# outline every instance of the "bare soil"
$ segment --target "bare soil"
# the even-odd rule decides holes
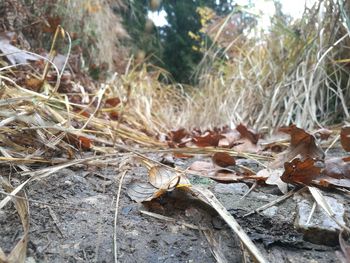
[[[27,255],[32,262],[114,262],[113,239],[116,196],[120,177],[119,171],[112,167],[92,168],[82,166],[76,169],[65,169],[40,181],[32,182],[26,189],[27,196],[30,200],[30,238]],[[212,234],[227,262],[250,262],[235,235],[216,213],[213,209],[186,192],[177,190],[150,202],[138,204],[131,200],[126,193],[127,185],[134,179],[146,180],[147,170],[136,166],[124,179],[118,211],[117,234],[118,262],[216,262],[204,231],[187,227],[185,223],[192,224]],[[330,246],[315,244],[304,240],[303,234],[295,230],[293,223],[295,219],[295,201],[290,199],[278,205],[279,209],[278,214],[261,213],[243,217],[244,214],[277,198],[280,194],[274,186],[260,186],[246,197],[241,199],[250,185],[240,184],[225,185],[198,178],[192,178],[192,182],[209,187],[257,245],[269,262],[339,262],[334,252],[339,249],[337,243]],[[0,247],[8,254],[22,234],[20,220],[13,206],[8,204],[0,213]],[[176,220],[171,222],[140,213],[141,210],[150,211]],[[349,200],[342,197],[348,208]],[[5,196],[0,194],[1,200]]]

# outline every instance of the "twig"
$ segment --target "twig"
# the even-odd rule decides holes
[[[294,195],[294,194],[305,190],[306,189],[305,187],[297,191],[294,189],[290,191],[289,192],[273,201],[266,204],[242,216],[245,217],[246,217],[264,210],[281,202],[285,200]]]
[[[124,178],[127,172],[128,171],[124,171],[122,174],[119,184],[117,196],[116,203],[115,213],[114,220],[114,236],[113,240],[114,244],[114,257],[115,263],[118,263],[117,252],[118,247],[117,246],[117,228],[118,212],[119,204],[121,189],[123,181]]]

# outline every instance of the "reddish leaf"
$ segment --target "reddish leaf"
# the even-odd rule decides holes
[[[185,159],[193,158],[193,155],[186,154],[180,153],[175,153],[172,155],[176,158]]]
[[[296,125],[292,125],[286,128],[281,128],[280,131],[290,134],[291,138],[290,146],[285,152],[281,153],[275,161],[271,165],[272,168],[281,167],[283,163],[288,162],[294,158],[300,155],[301,160],[306,160],[304,159],[310,158],[318,160],[323,160],[325,155],[322,149],[316,144],[316,140],[314,136],[308,133],[304,130],[295,126]]]
[[[119,105],[121,101],[118,97],[114,97],[112,98],[106,99],[105,103],[107,103],[105,104],[111,107],[115,107]]]
[[[340,135],[341,136],[340,140],[341,138],[341,144],[343,148],[345,151],[350,152],[350,126],[345,126],[343,127],[342,127]]]
[[[59,25],[61,24],[61,18],[59,16],[55,16],[53,17],[48,17],[47,20],[47,24],[46,22],[43,26],[43,32],[48,33],[54,33]]]
[[[235,165],[235,161],[234,157],[233,157],[227,153],[221,152],[216,152],[212,157],[213,162],[217,165],[222,167],[226,167]]]
[[[91,147],[91,140],[87,138],[82,136],[78,136],[79,144],[82,149],[90,149]]]
[[[257,144],[258,141],[260,136],[258,136],[260,135],[255,133],[250,129],[249,129],[245,126],[243,124],[239,124],[236,128],[236,129],[241,135],[241,137],[246,138],[251,142],[254,144]]]
[[[109,114],[109,116],[111,120],[119,120],[119,113],[116,111],[111,111]]]
[[[298,158],[296,158],[290,162],[287,162],[284,164],[285,170],[282,176],[281,177],[282,181],[286,182],[287,183],[299,183],[306,184],[306,185],[310,184],[312,180],[319,176],[321,171],[321,167],[319,167],[315,166],[315,162],[312,158],[308,158],[303,161]]]
[[[183,128],[173,131],[170,131],[169,136],[171,141],[177,143],[181,143],[183,138],[185,138],[188,134],[188,132]]]
[[[350,157],[340,158],[342,157],[337,157],[333,158],[330,158],[325,160],[325,168],[323,172],[324,175],[339,179],[348,178],[350,179]]]
[[[338,188],[340,187],[350,189],[350,180],[348,179],[338,179],[330,177],[322,177],[321,179],[317,179],[312,182],[315,183],[320,186],[325,187],[334,187]]]
[[[220,139],[224,138],[224,136],[220,134],[212,132],[207,132],[206,135],[202,136],[198,136],[193,138],[192,141],[199,147],[203,147],[214,146],[214,147],[218,146]]]
[[[33,78],[29,78],[31,79],[26,79],[25,82],[27,88],[34,91],[38,92],[41,88],[43,84],[43,81],[41,79]]]

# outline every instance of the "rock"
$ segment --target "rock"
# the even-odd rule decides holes
[[[314,213],[311,218],[310,222],[307,222],[311,212],[314,201],[311,195],[303,193],[305,194],[299,194],[294,197],[297,203],[297,216],[295,222],[295,226],[298,230],[304,234],[304,239],[308,241],[316,244],[332,246],[336,246],[338,243],[338,236],[340,228],[323,210],[321,207],[317,206]],[[338,200],[332,197],[324,196],[329,205],[332,209],[334,213],[336,218],[341,224],[345,224],[344,219],[345,212],[344,205]]]

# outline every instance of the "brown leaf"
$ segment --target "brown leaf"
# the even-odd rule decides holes
[[[350,180],[348,179],[335,179],[337,178],[327,177],[326,176],[324,177],[318,178],[312,182],[320,186],[325,187],[334,187],[338,188],[338,187],[350,189]]]
[[[216,152],[212,157],[212,161],[217,165],[222,167],[226,167],[235,165],[236,162],[235,161],[234,157],[228,154],[229,153],[221,152]]]
[[[314,160],[310,158],[308,158],[303,161],[299,158],[296,158],[290,162],[287,162],[284,164],[285,170],[282,176],[281,177],[282,181],[286,182],[287,183],[299,183],[307,185],[309,185],[311,182],[313,180],[320,175],[321,169],[321,167],[317,167]]]
[[[61,23],[61,18],[58,16],[54,16],[52,17],[48,17],[46,22],[43,26],[42,30],[46,33],[55,33],[56,29]]]
[[[344,150],[348,152],[350,152],[350,126],[346,126],[342,127],[340,135],[341,144]]]
[[[281,167],[285,162],[290,162],[294,157],[300,156],[301,160],[306,160],[304,159],[310,158],[318,160],[323,160],[325,155],[322,149],[316,144],[316,140],[314,136],[308,133],[302,129],[297,127],[293,124],[286,128],[281,128],[280,131],[290,134],[291,138],[290,145],[286,151],[279,154],[277,159],[271,164],[272,169],[273,168]]]
[[[112,97],[114,98],[110,98],[106,99],[105,104],[106,102],[106,105],[111,107],[115,107],[119,105],[121,101],[118,97]]]
[[[184,177],[178,173],[163,166],[154,166],[149,169],[149,180],[150,184],[159,189],[168,190],[175,188],[175,187],[188,186],[190,185],[190,182]]]
[[[337,157],[333,157],[335,158],[330,158],[325,160],[325,168],[323,172],[324,175],[339,179],[347,178],[350,179],[350,157],[343,157],[345,158]]]
[[[155,198],[158,197],[165,192],[164,190],[160,190],[155,187],[149,183],[133,182],[128,186],[127,192],[128,196],[133,200],[137,202],[139,202],[150,201]]]
[[[181,143],[183,138],[185,138],[188,134],[188,132],[183,128],[173,131],[170,131],[169,136],[171,141],[177,143]]]
[[[212,175],[208,177],[220,183],[229,183],[242,181],[250,179],[257,180],[266,180],[268,177],[265,175],[245,174],[244,172],[234,171],[220,170],[218,170]]]
[[[29,78],[31,79],[26,79],[25,82],[26,87],[31,90],[38,92],[41,88],[43,84],[43,81],[41,79],[33,78]]]
[[[197,136],[192,139],[196,146],[201,147],[215,146],[214,147],[218,146],[220,139],[224,138],[224,136],[220,134],[213,132],[207,132],[206,135],[202,136]]]
[[[245,171],[227,170],[219,168],[219,169],[215,167],[213,163],[201,161],[195,161],[189,168],[190,173],[203,177],[210,178],[214,180],[222,183],[226,183],[242,181],[248,179],[262,180],[266,180],[268,176],[263,175],[261,176],[256,175],[249,173]]]
[[[179,153],[175,153],[172,155],[176,158],[182,159],[186,159],[193,158],[194,156],[189,154]]]
[[[236,128],[236,130],[240,133],[243,138],[247,138],[251,143],[256,144],[257,144],[258,141],[260,136],[256,133],[249,129],[245,126],[243,124],[239,124]]]

